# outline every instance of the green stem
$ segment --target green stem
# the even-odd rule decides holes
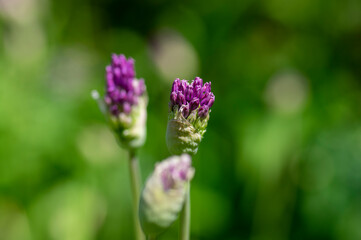
[[[138,215],[138,211],[140,195],[141,182],[140,171],[138,161],[135,155],[135,151],[133,150],[129,150],[129,169],[131,185],[132,192],[133,210],[133,216],[135,235],[135,239],[138,240],[145,240],[145,237],[141,229],[139,220]]]
[[[156,237],[154,236],[149,236],[148,235],[147,240],[156,240]]]
[[[190,182],[188,182],[187,185],[186,196],[184,204],[180,217],[180,221],[179,232],[180,230],[179,236],[179,240],[189,240],[190,238]]]

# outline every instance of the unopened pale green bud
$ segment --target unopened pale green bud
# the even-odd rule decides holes
[[[194,170],[191,166],[191,159],[189,155],[183,154],[184,155],[171,157],[157,164],[154,171],[147,181],[141,196],[139,210],[139,215],[142,228],[144,232],[147,236],[155,237],[169,227],[177,218],[183,206],[188,187],[187,182],[191,180],[194,174]]]

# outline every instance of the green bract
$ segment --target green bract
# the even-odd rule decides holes
[[[168,126],[167,124],[166,140],[167,146],[171,154],[179,155],[183,153],[187,153],[193,155],[197,153],[199,144],[206,130],[207,125],[209,117],[209,113],[206,118],[201,118],[197,116],[197,111],[193,111],[186,120],[182,113],[183,109],[181,107],[179,110],[177,105],[175,105],[169,115]]]

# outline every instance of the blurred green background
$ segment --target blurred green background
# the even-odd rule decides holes
[[[93,88],[103,92],[105,65],[110,63],[110,53],[123,53],[136,59],[137,76],[145,78],[149,94],[147,142],[139,153],[144,180],[150,174],[155,163],[169,156],[165,142],[169,94],[172,82],[176,77],[191,79],[198,75],[211,83],[216,97],[207,132],[193,161],[196,171],[191,190],[192,206],[191,239],[253,240],[314,239],[361,240],[361,0],[274,0],[244,1],[228,0],[179,1],[151,0],[144,1],[82,0],[0,0],[0,240],[44,240],[133,239],[129,182],[126,152],[118,147],[90,93]],[[159,239],[177,239],[177,223]]]

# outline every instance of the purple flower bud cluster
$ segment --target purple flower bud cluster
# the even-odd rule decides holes
[[[135,78],[134,61],[132,58],[127,59],[123,54],[119,55],[115,54],[112,54],[112,63],[106,67],[106,89],[105,102],[107,105],[111,114],[115,116],[122,112],[126,114],[130,113],[132,109],[132,106],[138,104],[138,98],[144,94],[145,90],[145,84],[143,79],[138,80]]]
[[[180,80],[178,77],[173,83],[172,89],[170,97],[170,102],[171,110],[176,105],[181,109],[184,117],[187,118],[192,111],[198,110],[198,116],[202,118],[206,117],[215,100],[215,96],[211,91],[211,82],[206,82],[204,85],[202,78],[197,77],[190,83],[186,80]]]
[[[161,182],[163,186],[163,189],[166,191],[170,189],[174,189],[177,185],[177,183],[183,183],[192,179],[194,174],[194,170],[191,165],[191,160],[190,156],[186,154],[183,154],[179,157],[174,157],[160,163],[156,166],[156,171],[159,171],[160,173]]]

